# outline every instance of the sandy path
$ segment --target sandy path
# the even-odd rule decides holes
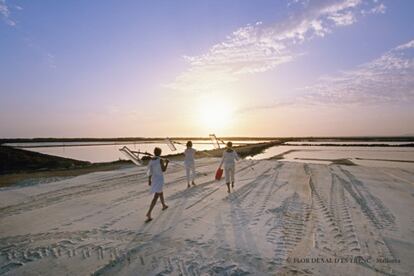
[[[170,167],[166,179],[165,196],[170,208],[163,212],[158,204],[153,212],[154,220],[146,225],[143,221],[150,199],[144,168],[133,168],[90,174],[59,182],[28,187],[0,190],[0,274],[36,274],[102,275],[199,275],[203,274],[234,275],[271,275],[277,273],[291,275],[407,275],[414,270],[414,214],[414,171],[394,168],[385,169],[354,166],[326,165],[270,161],[243,161],[238,164],[236,189],[228,195],[222,181],[218,182],[212,180],[218,159],[200,159],[197,170],[210,174],[197,178],[197,186],[187,190],[183,169],[175,165]],[[370,261],[355,262],[358,256]],[[395,265],[389,261],[399,260]],[[334,263],[341,259],[344,263]]]

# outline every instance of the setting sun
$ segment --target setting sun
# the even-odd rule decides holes
[[[208,129],[208,131],[216,131],[228,127],[231,122],[233,114],[232,109],[228,106],[225,105],[224,101],[218,102],[207,100],[200,105],[199,110],[199,114],[200,122],[202,122],[202,127]]]

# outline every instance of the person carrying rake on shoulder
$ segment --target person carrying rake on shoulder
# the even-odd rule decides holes
[[[230,193],[230,182],[233,189],[234,188],[235,176],[235,161],[239,161],[239,157],[236,152],[236,151],[233,150],[232,146],[232,142],[227,142],[227,147],[223,153],[223,155],[219,168],[220,168],[220,170],[224,163],[224,167],[225,179],[228,190],[228,193]]]
[[[162,174],[166,171],[169,161],[170,160],[164,160],[160,158],[161,152],[160,148],[156,147],[154,150],[154,157],[150,161],[148,167],[148,173],[149,177],[148,181],[148,185],[151,186],[151,193],[154,193],[154,196],[147,214],[147,218],[146,222],[152,221],[151,213],[159,197],[162,205],[162,210],[169,208],[165,203],[163,194],[164,178],[164,174]]]
[[[192,143],[193,142],[189,141],[186,144],[186,149],[184,152],[185,157],[184,162],[186,173],[187,184],[187,188],[190,188],[190,181],[193,186],[195,186],[195,182],[194,181],[196,173],[195,168],[195,160],[194,162],[196,150],[192,147]]]

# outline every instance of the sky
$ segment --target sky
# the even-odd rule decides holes
[[[290,0],[270,1],[266,0],[146,1],[108,1],[0,0],[0,137],[148,137],[207,136],[210,132],[220,136],[323,136],[414,135],[414,20],[412,16],[414,1],[396,0]]]

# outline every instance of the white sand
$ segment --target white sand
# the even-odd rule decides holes
[[[172,165],[166,176],[167,184],[164,191],[169,209],[162,211],[160,203],[154,210],[152,223],[144,224],[145,214],[151,199],[144,168],[133,167],[117,171],[93,173],[68,180],[29,187],[0,189],[0,274],[21,275],[88,275],[92,273],[108,275],[243,275],[248,274],[265,275],[411,275],[414,268],[414,169],[374,168],[355,166],[322,165],[271,161],[243,161],[238,164],[236,189],[229,196],[223,183],[212,180],[219,159],[198,160],[198,170],[210,174],[197,178],[197,186],[187,190],[183,168]],[[369,262],[349,263],[360,255]],[[348,263],[326,263],[340,258]]]

